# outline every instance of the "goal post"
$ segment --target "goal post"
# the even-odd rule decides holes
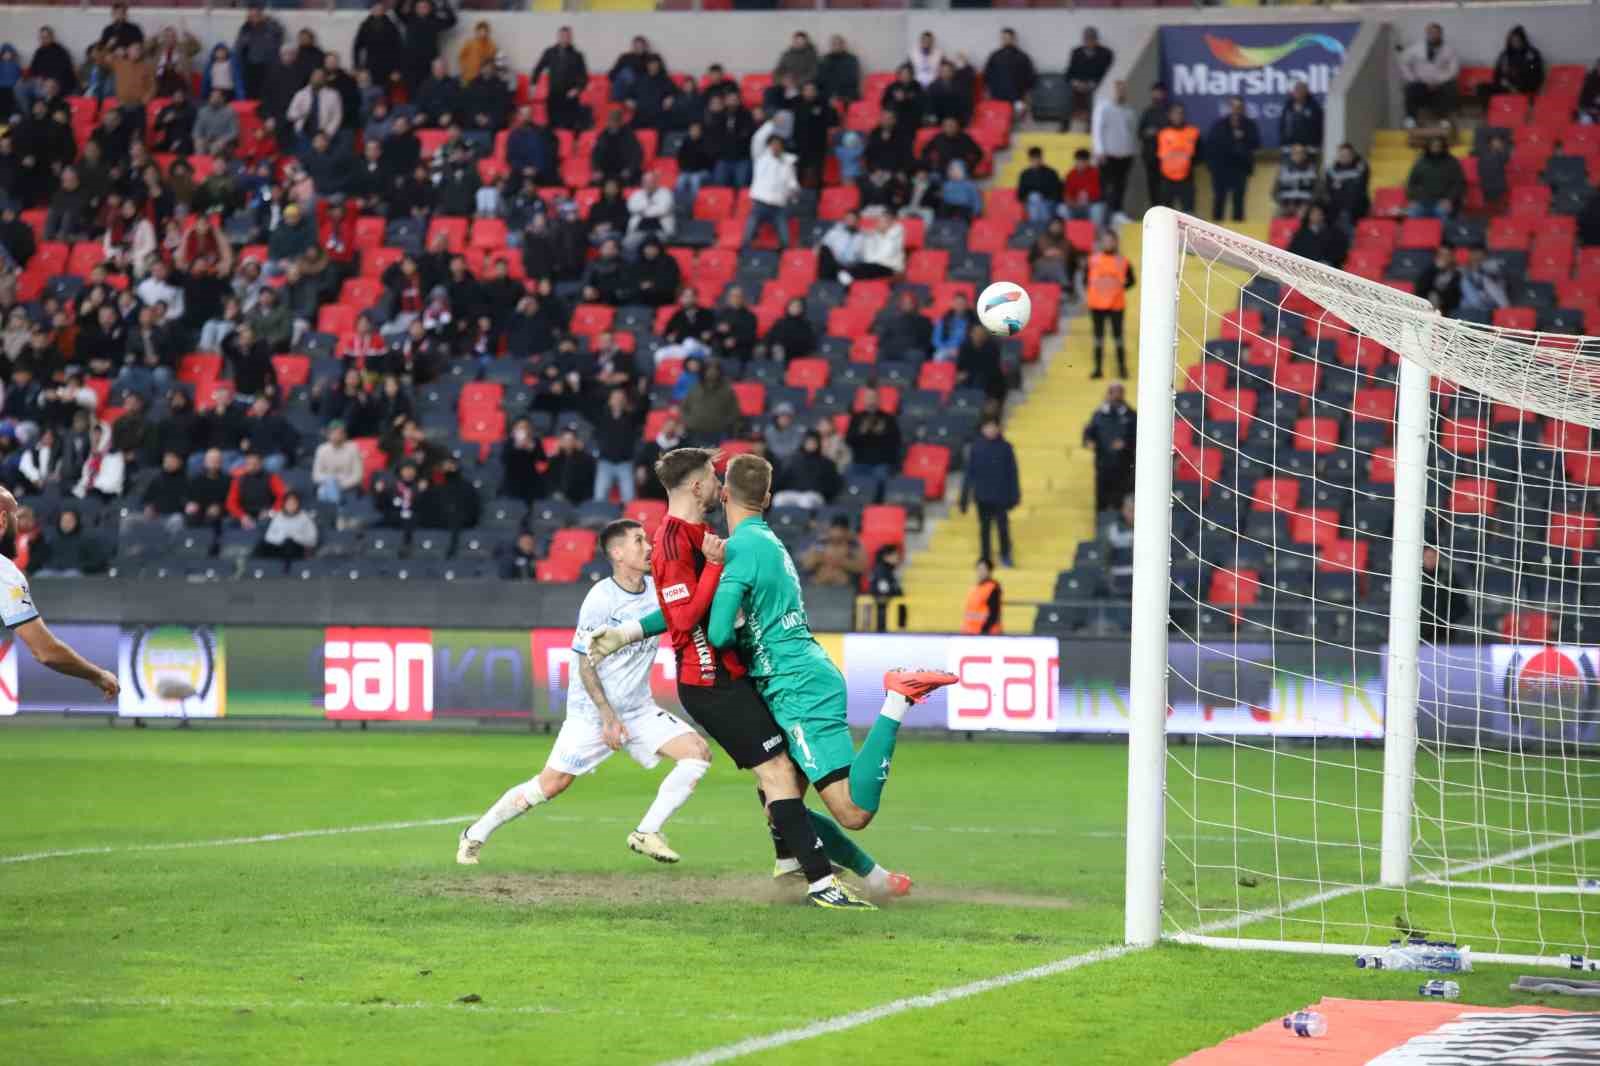
[[[1600,938],[1600,624],[1600,387],[1600,340],[1447,320],[1428,301],[1161,207],[1143,219],[1130,675],[1125,941],[1142,946],[1165,939],[1224,947],[1346,954],[1413,932],[1473,944],[1476,958],[1536,963],[1594,951]],[[1507,276],[1519,295],[1541,297],[1538,285]],[[1415,265],[1435,256],[1431,248],[1396,255]]]

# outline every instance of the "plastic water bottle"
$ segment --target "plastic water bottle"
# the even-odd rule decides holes
[[[1309,1010],[1301,1010],[1283,1018],[1283,1027],[1301,1038],[1320,1038],[1327,1034],[1327,1021],[1320,1013]]]
[[[1575,971],[1582,971],[1595,972],[1600,971],[1600,959],[1588,959],[1580,954],[1562,955],[1561,957],[1568,968]]]
[[[1460,948],[1451,943],[1420,940],[1411,940],[1404,943],[1395,941],[1380,951],[1358,956],[1355,961],[1358,968],[1449,973],[1471,972],[1470,947]]]
[[[1459,998],[1460,988],[1456,982],[1436,979],[1425,982],[1419,986],[1419,996],[1452,1000]]]

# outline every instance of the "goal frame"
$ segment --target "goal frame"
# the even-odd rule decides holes
[[[1178,306],[1185,230],[1217,239],[1220,244],[1259,253],[1265,260],[1299,264],[1318,274],[1332,269],[1168,208],[1153,207],[1144,215],[1140,304],[1138,397],[1146,412],[1137,430],[1131,634],[1124,940],[1132,946],[1152,946],[1162,938],[1166,783],[1166,725],[1169,640],[1174,391],[1179,330]],[[1393,546],[1388,655],[1385,689],[1381,864],[1379,887],[1402,887],[1409,882],[1417,731],[1422,557],[1426,515],[1431,375],[1427,367],[1401,355],[1396,424]],[[1175,939],[1218,947],[1344,954],[1363,946],[1208,935],[1204,929]],[[1378,283],[1340,272],[1334,281],[1344,293],[1409,304],[1413,328],[1425,335],[1432,305]],[[1238,933],[1253,917],[1242,914],[1214,930]],[[1319,898],[1313,894],[1300,903],[1312,906]]]

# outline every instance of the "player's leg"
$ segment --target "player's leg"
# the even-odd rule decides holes
[[[885,675],[886,698],[859,752],[855,750],[847,722],[847,691],[842,677],[831,662],[764,681],[763,694],[787,737],[791,751],[835,818],[848,830],[865,829],[878,809],[889,773],[901,723],[908,708],[942,686],[956,682],[956,676],[943,671],[894,670]]]
[[[870,855],[829,816],[807,806],[806,812],[830,862],[837,869],[847,869],[863,880],[872,894],[887,897],[901,897],[910,894],[912,881],[909,875],[888,870]],[[773,878],[798,877],[804,875],[799,862],[792,854],[787,844],[769,821],[776,852]],[[767,801],[759,788],[758,796],[764,809]]]
[[[545,767],[537,777],[508,789],[484,814],[461,834],[458,843],[457,862],[464,865],[477,864],[479,852],[493,833],[506,823],[522,816],[535,806],[554,798],[566,790],[576,777],[593,770],[613,753],[604,743],[599,724],[570,716],[563,724]]]
[[[631,850],[663,863],[676,863],[681,857],[669,845],[661,831],[668,818],[685,804],[710,766],[711,752],[705,741],[685,722],[669,712],[657,708],[645,714],[633,716],[627,721],[630,736],[627,746],[630,755],[646,769],[652,768],[664,757],[675,761],[674,767],[662,780],[655,798],[627,842]]]
[[[770,824],[800,862],[808,882],[810,898],[817,906],[845,908],[864,904],[838,889],[829,863],[801,801],[804,779],[787,756],[783,734],[749,678],[726,679],[713,686],[678,686],[686,710],[739,768],[753,771],[764,798]]]

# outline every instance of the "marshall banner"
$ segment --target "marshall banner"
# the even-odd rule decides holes
[[[1173,101],[1184,105],[1188,117],[1204,134],[1215,120],[1226,113],[1229,97],[1242,96],[1249,115],[1259,123],[1263,146],[1278,146],[1278,120],[1293,83],[1303,81],[1321,104],[1359,28],[1359,22],[1330,23],[1234,24],[1164,27],[1160,31],[1161,69]]]

